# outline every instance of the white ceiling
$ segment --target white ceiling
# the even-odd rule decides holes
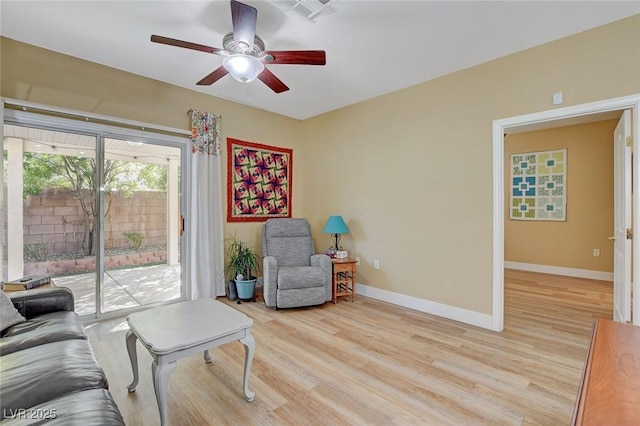
[[[149,42],[151,33],[221,48],[222,36],[231,30],[230,4],[227,0],[203,1],[51,1],[1,0],[0,5],[0,34],[6,37],[215,96],[298,119],[304,119],[404,88],[459,70],[639,13],[639,1],[403,1],[338,0],[313,22],[270,1],[245,1],[258,9],[257,33],[265,42],[267,50],[327,50],[327,66],[268,65],[269,69],[290,87],[289,91],[277,95],[259,81],[243,85],[227,76],[211,86],[199,87],[194,83],[222,64],[220,56]]]

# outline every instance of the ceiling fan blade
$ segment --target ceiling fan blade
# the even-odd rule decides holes
[[[234,41],[236,45],[240,47],[242,43],[246,45],[248,51],[253,50],[257,17],[257,11],[255,8],[239,2],[235,0],[231,0],[231,7]]]
[[[206,76],[198,82],[197,81],[197,85],[210,85],[214,83],[221,78],[228,74],[228,71],[222,66],[221,66]]]
[[[219,49],[214,47],[207,46],[185,41],[175,39],[156,35],[151,35],[151,41],[154,42],[174,46],[215,54],[219,54],[223,49]]]
[[[276,93],[281,93],[290,89],[278,78],[271,72],[266,68],[258,75],[258,78]]]
[[[306,50],[304,51],[265,51],[264,54],[271,55],[274,59],[270,62],[267,58],[267,63],[272,64],[288,64],[311,65],[326,65],[326,52],[322,50]]]

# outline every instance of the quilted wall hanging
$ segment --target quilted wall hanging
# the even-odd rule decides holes
[[[515,154],[511,154],[510,158],[511,174],[510,219],[521,220],[548,221],[566,221],[566,185],[567,149],[556,150]]]
[[[291,149],[281,148],[227,138],[227,145],[228,162],[227,167],[227,222],[254,222],[265,221],[270,218],[291,218],[291,209],[293,153]]]

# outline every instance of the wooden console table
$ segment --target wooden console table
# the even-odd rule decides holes
[[[581,381],[573,416],[572,425],[638,425],[640,421],[640,327],[616,322],[605,319],[598,319],[594,325],[588,354]]]

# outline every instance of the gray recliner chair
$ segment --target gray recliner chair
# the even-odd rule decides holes
[[[265,304],[269,307],[286,308],[319,305],[332,300],[332,267],[330,258],[324,254],[314,254],[313,243],[309,224],[306,219],[269,219],[263,225],[263,288]]]

